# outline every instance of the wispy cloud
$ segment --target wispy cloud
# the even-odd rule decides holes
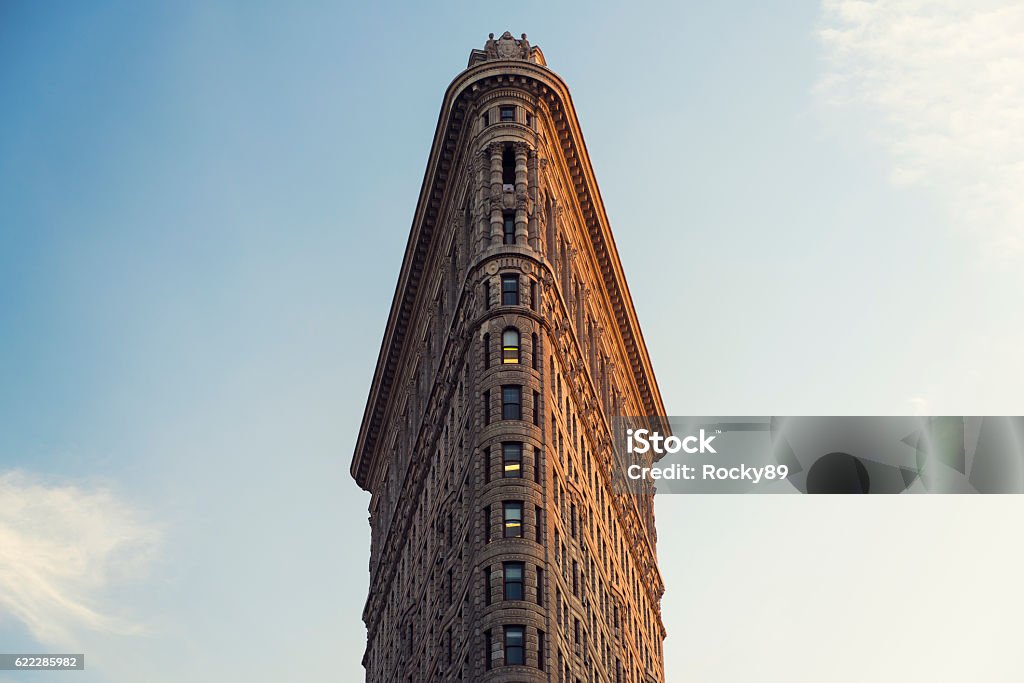
[[[105,603],[104,594],[123,580],[141,578],[159,541],[158,530],[107,489],[49,482],[21,471],[0,473],[0,612],[21,621],[41,643],[65,648],[78,642],[77,634],[87,630],[114,633],[131,633],[139,630],[138,626],[119,614],[121,610]]]
[[[818,90],[829,105],[865,107],[871,116],[870,130],[884,146],[891,160],[890,178],[894,184],[916,185],[934,190],[944,198],[955,224],[974,233],[986,247],[1011,253],[1024,252],[1024,4],[1019,0],[892,0],[872,2],[861,0],[823,0],[822,23],[819,33],[828,64]]]

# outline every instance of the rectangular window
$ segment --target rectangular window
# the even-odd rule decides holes
[[[531,279],[530,284],[530,304],[532,309],[539,312],[540,308],[538,296],[537,286],[537,282]]]
[[[483,449],[483,456],[482,461],[484,472],[483,471],[484,479],[484,483],[489,483],[491,480],[491,451],[489,447]]]
[[[534,448],[534,479],[535,483],[540,484],[542,481],[542,477],[544,466],[543,450],[540,448]]]
[[[544,528],[543,513],[543,508],[540,506],[535,506],[535,540],[540,545],[543,541],[543,537],[542,533]]]
[[[546,650],[546,635],[545,631],[538,629],[538,639],[537,668],[544,672],[546,664],[545,661]]]
[[[519,279],[517,275],[501,275],[502,297],[502,305],[519,305]]]
[[[524,633],[525,627],[521,625],[504,626],[505,648],[505,665],[521,665],[525,664],[525,660]]]
[[[485,601],[485,605],[490,605],[492,601],[491,600],[491,568],[487,566],[483,568]]]
[[[509,478],[515,478],[522,477],[522,458],[523,444],[520,442],[507,442],[502,444],[503,464],[503,476]]]
[[[522,600],[524,594],[523,579],[524,563],[520,562],[505,562],[503,565],[504,589],[504,600]]]
[[[503,514],[504,538],[521,538],[523,530],[522,521],[523,505],[521,501],[505,501],[503,504]]]
[[[522,419],[522,390],[521,386],[515,385],[506,385],[502,387],[502,419],[507,420],[518,420]],[[489,392],[484,393],[489,395]],[[485,419],[485,424],[488,423]]]
[[[485,310],[491,309],[490,292],[490,283],[489,279],[482,282],[482,296]]]
[[[543,608],[544,603],[544,568],[537,566],[537,604]]]
[[[520,361],[520,332],[516,329],[511,327],[504,330],[502,334],[502,358],[503,364],[518,364]]]
[[[490,391],[488,390],[483,392],[483,421],[485,425],[490,425]]]
[[[500,106],[500,120],[504,122],[507,121],[515,121],[515,106]]]
[[[492,636],[492,631],[489,629],[484,632],[485,650],[485,666],[486,670],[490,670],[492,667],[493,647]]]
[[[538,391],[533,391],[533,424],[539,427],[540,423],[540,395]]]
[[[491,542],[491,506],[489,505],[484,507],[483,514],[483,520],[485,539],[486,544]]]
[[[507,143],[504,147],[502,155],[502,177],[503,191],[510,191],[514,190],[516,181],[516,164],[515,155],[512,143]]]
[[[503,217],[503,244],[508,245],[513,245],[516,243],[515,228],[515,216],[514,212],[506,211]]]
[[[484,334],[482,340],[482,351],[483,365],[485,369],[490,367],[490,334]]]

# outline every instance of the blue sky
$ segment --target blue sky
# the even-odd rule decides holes
[[[856,2],[591,3],[301,4],[210,3],[65,5],[0,4],[0,465],[0,651],[86,652],[84,681],[355,680],[360,677],[368,551],[367,496],[349,479],[348,466],[444,90],[489,32],[525,32],[569,83],[668,410],[674,414],[1022,414],[1024,267],[1024,53],[1014,37],[1024,30],[1024,13],[1015,3],[903,0],[879,4]],[[786,635],[806,645],[805,674],[819,678],[845,646],[872,648],[871,632],[936,655],[928,663],[884,660],[907,680],[916,671],[936,682],[976,671],[974,654],[1012,631],[991,606],[1024,607],[1015,585],[1024,563],[1006,519],[1022,510],[1014,501],[832,502],[731,498],[659,501],[660,555],[666,577],[669,681],[699,671],[704,681],[755,675],[794,681]],[[943,615],[973,621],[973,639],[953,655],[937,629]],[[1021,669],[995,647],[985,680],[1020,680]],[[843,594],[845,620],[824,611],[832,582],[858,587]],[[735,657],[737,648],[762,646],[778,637],[778,660]],[[892,618],[890,605],[911,582],[917,607]],[[748,584],[761,587],[757,601],[711,599]],[[796,606],[774,588],[797,580],[808,599]],[[817,626],[824,621],[850,631],[837,641]],[[951,604],[941,597],[950,584],[962,587]],[[829,679],[862,681],[862,672],[844,672]],[[686,523],[714,515],[716,526]]]

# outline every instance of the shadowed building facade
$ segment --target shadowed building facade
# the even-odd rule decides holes
[[[567,85],[547,66],[540,49],[507,33],[470,54],[469,64],[446,91],[351,468],[358,485],[371,493],[370,593],[363,614],[369,638],[363,661],[367,682],[382,683],[441,681],[499,682],[642,683],[663,681],[662,581],[656,564],[653,490],[637,496],[613,492],[612,415],[665,415]]]

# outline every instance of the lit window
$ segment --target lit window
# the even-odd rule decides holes
[[[522,538],[522,515],[523,507],[522,502],[505,501],[503,505],[503,512],[504,534],[504,538]]]
[[[507,420],[517,420],[521,419],[521,398],[522,391],[520,386],[516,385],[506,385],[502,387],[502,419]],[[489,391],[484,393],[489,396]]]
[[[504,626],[505,648],[505,665],[525,665],[524,629],[525,631],[525,626]]]
[[[523,582],[524,563],[520,562],[507,562],[503,564],[504,587],[504,600],[522,600],[524,595]]]
[[[502,275],[501,279],[502,293],[502,305],[518,305],[519,301],[519,279],[517,275]]]
[[[522,477],[522,454],[523,448],[522,443],[517,442],[502,443],[503,463],[503,476],[509,478],[515,478]]]
[[[502,336],[503,356],[503,364],[518,364],[520,361],[520,333],[514,328],[509,328],[504,331]]]
[[[500,120],[504,122],[505,121],[515,121],[515,106],[501,106],[500,109]]]

